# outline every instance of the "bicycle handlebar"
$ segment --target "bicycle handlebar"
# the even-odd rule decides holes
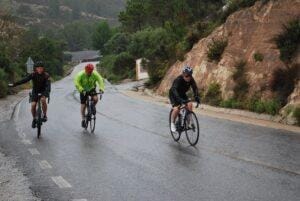
[[[90,93],[84,92],[87,94],[85,95],[91,96],[100,95],[100,101],[102,99],[102,95],[105,93],[103,92]]]
[[[186,107],[187,105],[187,103],[185,103],[179,108],[181,109]],[[197,102],[197,104],[195,108],[198,108],[200,104],[200,103]]]

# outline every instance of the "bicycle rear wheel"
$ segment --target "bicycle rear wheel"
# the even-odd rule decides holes
[[[179,141],[180,137],[181,137],[181,133],[180,131],[172,132],[171,128],[172,116],[171,118],[172,114],[173,108],[170,112],[169,117],[169,126],[170,132],[172,136],[172,137],[176,142]],[[175,120],[175,122],[177,122],[179,117],[179,115]],[[174,124],[177,125],[177,123]]]
[[[185,131],[187,139],[190,144],[190,145],[194,146],[198,143],[200,130],[199,125],[199,123],[197,117],[194,112],[189,112],[185,119]]]

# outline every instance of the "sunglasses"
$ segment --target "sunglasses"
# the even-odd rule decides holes
[[[192,76],[188,75],[184,75],[185,78],[190,78]]]

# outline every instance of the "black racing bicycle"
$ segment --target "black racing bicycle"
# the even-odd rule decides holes
[[[196,114],[193,112],[188,110],[186,104],[185,104],[180,107],[180,111],[176,119],[175,120],[176,131],[172,133],[171,127],[172,117],[171,117],[173,110],[172,108],[169,115],[169,125],[171,134],[173,138],[176,142],[180,139],[182,133],[185,132],[188,141],[190,145],[194,146],[198,143],[200,131],[199,123]],[[198,102],[196,108],[198,108],[199,104]]]
[[[100,95],[100,101],[102,98],[103,93],[88,93],[87,95],[88,97],[86,101],[86,108],[85,123],[85,127],[86,131],[87,129],[90,125],[90,129],[92,133],[94,132],[96,123],[96,109],[94,101],[92,97],[96,95]]]
[[[43,96],[42,93],[38,93],[37,109],[36,110],[36,122],[37,134],[37,138],[40,138],[41,134],[41,129],[44,122],[42,117],[42,113],[41,98]],[[30,101],[31,103],[32,96],[31,92],[30,95]],[[46,98],[48,98],[48,104],[50,101],[50,96]]]

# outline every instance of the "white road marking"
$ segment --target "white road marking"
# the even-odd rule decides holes
[[[87,201],[87,199],[74,199],[71,201]]]
[[[39,161],[39,164],[42,169],[52,169],[52,166],[45,160],[41,161]]]
[[[40,154],[38,150],[35,148],[32,148],[28,149],[31,154],[34,155],[39,155]]]
[[[24,139],[23,138],[22,143],[26,145],[31,145],[33,143],[29,140]]]
[[[59,188],[70,188],[72,187],[70,183],[68,183],[62,176],[59,176],[55,177],[51,177],[54,182],[55,182],[58,187],[59,185]]]

